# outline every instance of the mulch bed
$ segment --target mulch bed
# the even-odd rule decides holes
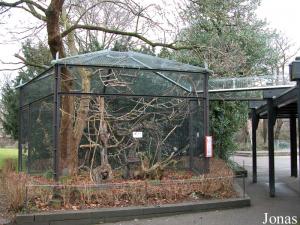
[[[4,200],[0,202],[6,203],[5,210],[9,209],[15,212],[26,211],[33,212],[60,210],[75,210],[97,208],[119,207],[157,205],[193,201],[200,201],[204,199],[220,199],[236,197],[236,193],[233,187],[233,173],[222,160],[213,159],[210,163],[210,173],[203,175],[198,175],[186,170],[181,170],[169,169],[165,171],[162,180],[128,180],[122,179],[119,173],[115,172],[113,180],[104,181],[100,184],[94,184],[90,179],[89,173],[82,173],[78,176],[62,178],[58,185],[51,179],[47,179],[41,176],[31,176],[24,174],[19,174],[11,173],[5,175],[6,179],[5,182],[9,183],[10,187],[20,186],[19,190],[25,191],[24,186],[27,186],[26,191],[27,195],[22,196],[24,200],[19,205],[15,204],[13,208],[9,206],[10,202]],[[27,199],[28,206],[25,211],[24,199]]]

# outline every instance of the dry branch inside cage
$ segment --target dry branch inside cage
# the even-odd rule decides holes
[[[150,163],[148,157],[144,154],[140,152],[139,155],[141,163],[140,167],[136,171],[135,170],[133,175],[135,179],[148,179],[161,180],[163,177],[165,168],[172,163],[176,163],[176,160],[173,159],[174,153],[174,152],[166,159],[162,161],[157,162],[153,165],[150,165]]]
[[[164,170],[168,165],[175,163],[174,154],[186,154],[190,142],[188,135],[189,130],[188,123],[190,116],[194,113],[190,106],[190,99],[169,97],[168,94],[174,91],[175,87],[170,85],[161,85],[167,88],[159,91],[163,92],[162,97],[148,96],[137,96],[136,93],[141,87],[131,85],[137,81],[142,83],[146,81],[159,82],[160,78],[144,71],[108,68],[110,69],[80,69],[72,70],[73,73],[79,73],[75,77],[79,75],[78,82],[73,88],[80,86],[85,95],[62,96],[62,106],[65,101],[72,102],[69,106],[74,109],[65,110],[65,105],[61,109],[61,135],[71,126],[73,131],[71,136],[65,136],[61,138],[66,145],[61,144],[60,148],[68,148],[70,161],[79,168],[89,171],[91,180],[95,183],[100,183],[104,180],[109,180],[113,178],[113,170],[122,169],[125,178],[156,179],[162,179]],[[132,133],[140,130],[143,134],[143,138],[139,139],[134,138]],[[139,154],[136,160],[131,160],[128,154],[132,151]],[[185,79],[183,75],[177,80]],[[95,95],[88,95],[95,91]],[[196,134],[193,130],[191,136]],[[128,94],[122,97],[122,93]],[[200,104],[196,98],[198,106]],[[64,123],[64,119],[69,121]]]
[[[171,163],[175,163],[174,154],[174,147],[168,145],[168,141],[183,125],[183,121],[188,117],[189,113],[185,112],[187,105],[187,101],[170,99],[163,101],[155,97],[147,99],[143,97],[135,98],[127,98],[119,99],[111,97],[96,97],[90,99],[89,109],[89,113],[86,120],[86,128],[84,134],[85,140],[88,142],[82,143],[79,147],[84,150],[85,157],[80,167],[85,168],[89,167],[91,180],[98,184],[103,180],[109,179],[113,176],[111,162],[117,163],[119,168],[123,168],[124,172],[124,177],[128,178],[143,179],[161,179],[165,168]],[[142,139],[137,139],[132,136],[132,132],[136,130],[143,130],[145,137]],[[134,158],[130,157],[129,152],[139,153]],[[161,148],[164,148],[170,152],[162,152]],[[144,152],[148,148],[147,153]]]

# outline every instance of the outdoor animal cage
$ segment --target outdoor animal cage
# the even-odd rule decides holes
[[[204,138],[208,133],[208,78],[210,71],[206,69],[136,52],[118,52],[107,50],[69,57],[52,61],[53,66],[33,79],[19,87],[20,93],[20,124],[19,147],[19,170],[34,174],[51,173],[57,178],[73,166],[80,168],[88,167],[93,168],[107,160],[114,169],[126,167],[143,155],[148,157],[150,163],[164,160],[171,156],[182,161],[174,166],[200,171],[205,167],[201,161],[204,157]]]

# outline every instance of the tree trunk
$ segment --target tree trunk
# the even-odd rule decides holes
[[[282,79],[284,85],[285,83],[285,76],[284,78],[285,72],[285,62],[282,66]]]
[[[110,135],[108,129],[107,124],[104,117],[105,110],[105,106],[104,97],[99,97],[98,100],[98,107],[100,116],[99,133],[99,140],[102,147],[101,154],[101,166],[105,166],[109,165],[110,168],[107,152],[108,143]]]
[[[282,119],[278,119],[276,122],[276,127],[274,137],[275,140],[278,140],[279,138],[281,129],[283,125],[283,120]]]
[[[72,120],[71,116],[74,114],[74,96],[62,96],[61,103],[61,119],[60,123],[59,144],[60,155],[59,164],[59,174],[67,175],[68,173],[67,169],[68,167],[68,153],[69,153],[68,149],[73,148],[72,143],[74,143],[73,139],[72,141],[72,133],[73,129]]]
[[[246,134],[245,144],[247,144],[247,140],[249,136],[250,145],[251,144],[252,146],[252,125],[251,120],[247,120],[246,132],[245,136]]]
[[[265,145],[267,142],[267,119],[263,119],[263,144]]]
[[[72,132],[71,144],[69,148],[67,149],[69,158],[68,159],[68,171],[70,175],[74,175],[77,174],[78,164],[78,150],[80,143],[86,124],[88,113],[89,112],[90,96],[81,96],[79,100],[79,106],[77,111],[76,112],[76,116]],[[91,82],[90,84],[90,76],[89,72],[81,68],[79,71],[82,81],[82,90],[85,94],[86,93],[90,91]],[[72,118],[70,118],[68,122],[72,122]],[[74,99],[73,101],[72,105],[73,103],[74,105]],[[75,115],[72,116],[75,117]]]
[[[61,57],[65,57],[65,51],[63,45],[63,43],[60,31],[60,15],[62,11],[62,7],[64,3],[64,0],[52,0],[49,6],[46,11],[47,26],[48,42],[51,53],[53,58],[56,58],[56,54],[58,53],[60,58]]]
[[[52,0],[46,12],[48,41],[49,47],[53,58],[55,59],[57,53],[61,57],[65,57],[65,52],[60,32],[60,27],[59,25],[62,8],[64,1],[62,0]],[[58,173],[61,174],[64,168],[67,168],[67,150],[70,144],[69,143],[71,140],[72,124],[70,120],[70,115],[73,115],[73,109],[74,111],[73,102],[73,97],[69,96],[63,96],[61,100],[61,113],[59,146],[60,152],[59,169]],[[61,77],[62,83],[61,85],[62,91],[68,92],[72,87],[71,76],[67,68],[63,67],[61,73]]]
[[[85,126],[89,109],[90,97],[85,96],[79,97],[79,105],[77,110],[75,113],[75,96],[62,96],[61,105],[61,113],[59,147],[60,151],[59,170],[59,174],[70,175],[74,175],[77,173],[78,163],[78,150]],[[70,78],[71,76],[68,70],[65,67],[62,71],[62,90],[67,92],[72,89],[73,83]],[[82,92],[90,92],[90,76],[89,72],[83,69],[79,69],[82,81]]]
[[[88,112],[90,99],[87,97],[81,97],[79,103],[78,112],[75,113],[74,96],[62,96],[61,103],[61,115],[59,141],[60,158],[59,163],[59,174],[68,174],[73,175],[77,173],[78,161],[78,148],[84,129]],[[46,12],[47,22],[47,26],[48,42],[53,59],[56,58],[57,52],[61,59],[66,56],[60,30],[60,17],[63,11],[64,0],[52,0]],[[61,88],[63,92],[69,92],[73,86],[72,76],[67,68],[63,67],[61,73]],[[82,79],[82,92],[90,92],[90,76],[87,71],[80,69],[79,72]],[[68,36],[68,45],[74,55],[76,53],[73,35],[75,34],[71,32]]]
[[[102,180],[111,179],[113,175],[111,165],[109,164],[108,157],[108,153],[107,151],[108,147],[108,143],[110,136],[110,135],[107,124],[105,120],[105,106],[104,97],[99,97],[97,98],[99,117],[99,135],[98,140],[101,147],[100,156],[101,160],[101,164],[100,166],[95,168],[92,172],[93,176],[93,181],[97,183],[101,182]]]

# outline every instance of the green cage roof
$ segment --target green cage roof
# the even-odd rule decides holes
[[[149,55],[131,51],[126,52],[122,52],[107,50],[98,51],[69,57],[51,61],[54,64],[75,65],[92,66],[118,67],[122,68],[137,69],[150,69],[162,71],[167,71],[196,72],[203,73],[210,72],[209,70],[199,67],[181,63],[171,60]]]

